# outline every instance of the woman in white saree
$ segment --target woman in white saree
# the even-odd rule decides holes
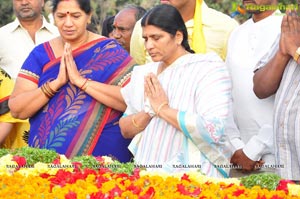
[[[224,129],[228,116],[231,97],[231,87],[230,78],[224,63],[216,53],[194,54],[188,43],[187,30],[179,12],[172,6],[163,4],[155,7],[145,14],[142,20],[143,34],[146,48],[154,63],[134,67],[130,83],[120,90],[128,107],[120,121],[121,130],[124,137],[133,139],[129,147],[134,156],[135,162],[151,170],[161,169],[168,172],[182,172],[198,170],[209,176],[220,177],[227,177],[229,169],[229,154],[224,145]]]

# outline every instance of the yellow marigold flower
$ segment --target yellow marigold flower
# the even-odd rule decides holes
[[[65,168],[64,170],[72,172],[73,170],[74,172],[74,168],[73,165],[69,159],[67,159],[65,155],[60,155],[60,164],[64,166]]]
[[[105,182],[103,183],[101,189],[103,193],[109,193],[109,191],[113,189],[116,185],[116,181],[114,180],[110,180],[112,181]]]
[[[11,175],[16,169],[17,167],[18,169],[18,164],[14,161],[12,161],[13,155],[9,154],[6,155],[0,158],[0,175],[6,174]]]
[[[287,184],[288,188],[289,195],[300,196],[300,185],[295,184],[291,184],[289,183]]]

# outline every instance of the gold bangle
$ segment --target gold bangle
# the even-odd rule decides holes
[[[133,126],[139,130],[143,130],[144,129],[140,127],[136,122],[134,116],[136,115],[132,115],[132,122]]]
[[[84,91],[86,91],[87,87],[88,89],[90,79],[87,79],[87,80],[82,89]]]
[[[294,61],[297,62],[298,62],[298,61],[300,54],[300,47],[298,47],[293,57]]]
[[[86,84],[88,80],[86,77],[83,83],[80,87],[81,90],[83,90],[83,88]]]
[[[51,97],[51,95],[47,92],[45,88],[45,84],[44,83],[41,87],[40,86],[41,90],[48,99],[52,98]]]
[[[162,108],[166,105],[168,105],[168,102],[166,101],[162,103],[161,103],[158,108],[156,114],[159,118],[159,114]]]
[[[50,88],[48,86],[47,81],[44,85],[43,83],[44,90],[46,91],[46,94],[47,92],[51,99],[55,94],[56,93],[51,92]]]

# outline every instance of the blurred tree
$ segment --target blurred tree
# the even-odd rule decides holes
[[[141,6],[145,8],[146,9],[148,9],[159,3],[159,0],[114,0],[116,1],[108,0],[92,0],[94,11],[94,16],[93,16],[97,24],[95,24],[97,27],[98,32],[101,32],[102,28],[101,25],[106,17],[108,16],[112,16],[118,13],[118,11],[122,9],[126,4],[132,4]]]
[[[229,0],[205,0],[205,1],[209,7],[213,8],[222,12],[228,15],[229,15],[236,11],[236,9],[238,5],[242,5],[242,0],[233,0],[235,1]],[[249,13],[244,15],[238,15],[234,18],[236,19],[241,23],[250,17]],[[278,0],[278,3],[282,3],[284,5],[288,5],[292,4],[295,5],[297,4],[297,0]],[[281,12],[285,13],[285,9],[282,9]]]
[[[94,11],[94,21],[96,28],[100,33],[101,29],[101,25],[106,16],[110,15],[114,15],[126,4],[134,4],[139,5],[147,9],[152,7],[160,2],[159,0],[91,0]],[[241,5],[242,0],[205,0],[208,6],[229,15],[236,10],[234,10],[234,5]],[[14,18],[12,6],[12,0],[1,0],[0,9],[0,27],[12,21]],[[292,4],[296,5],[297,1],[295,0],[279,0],[279,3],[286,5]],[[242,22],[250,16],[246,15],[240,15],[235,17],[238,21]],[[284,12],[286,10],[281,10]]]
[[[12,1],[10,0],[2,0],[0,6],[0,27],[4,25],[9,22],[13,21],[14,17],[13,16],[13,12]]]

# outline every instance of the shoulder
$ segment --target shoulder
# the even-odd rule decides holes
[[[48,50],[49,50],[49,46],[47,48],[47,44],[49,45],[49,42],[46,42],[39,44],[32,49],[27,58],[28,59],[33,60],[31,59],[39,60],[43,60],[44,55],[46,55]]]
[[[198,63],[200,62],[204,64],[209,63],[217,63],[224,64],[224,62],[218,54],[214,52],[207,52],[209,53],[201,54],[192,54],[188,55],[190,56],[190,63]]]
[[[236,20],[225,14],[221,12],[211,8],[209,8],[205,3],[202,7],[202,12],[203,24],[206,25],[214,25],[212,26],[218,25],[225,28],[226,26],[228,30],[238,26],[239,24]]]
[[[187,67],[189,67],[192,71],[196,72],[196,70],[200,77],[201,76],[200,74],[204,75],[210,73],[219,72],[223,73],[227,75],[227,68],[224,61],[223,61],[219,55],[214,52],[207,52],[209,53],[201,54],[193,54],[189,55],[187,62]]]
[[[0,33],[1,35],[5,34],[9,34],[14,31],[14,30],[18,28],[19,24],[16,20],[12,22],[5,25],[0,28]]]
[[[55,25],[48,23],[44,17],[43,18],[43,27],[49,32],[54,35],[59,35],[59,33],[58,29]]]
[[[108,51],[115,51],[119,53],[123,53],[128,54],[128,53],[117,41],[117,40],[111,38],[103,37],[105,36],[101,36],[99,37],[94,39],[92,42],[94,42],[96,47],[102,47],[100,48],[104,51],[110,50]]]
[[[230,35],[230,38],[236,37],[236,36],[241,34],[242,32],[247,31],[248,31],[248,30],[251,25],[252,23],[253,25],[252,19],[249,19],[247,20],[243,23],[242,24],[237,26],[237,27],[233,29]]]

